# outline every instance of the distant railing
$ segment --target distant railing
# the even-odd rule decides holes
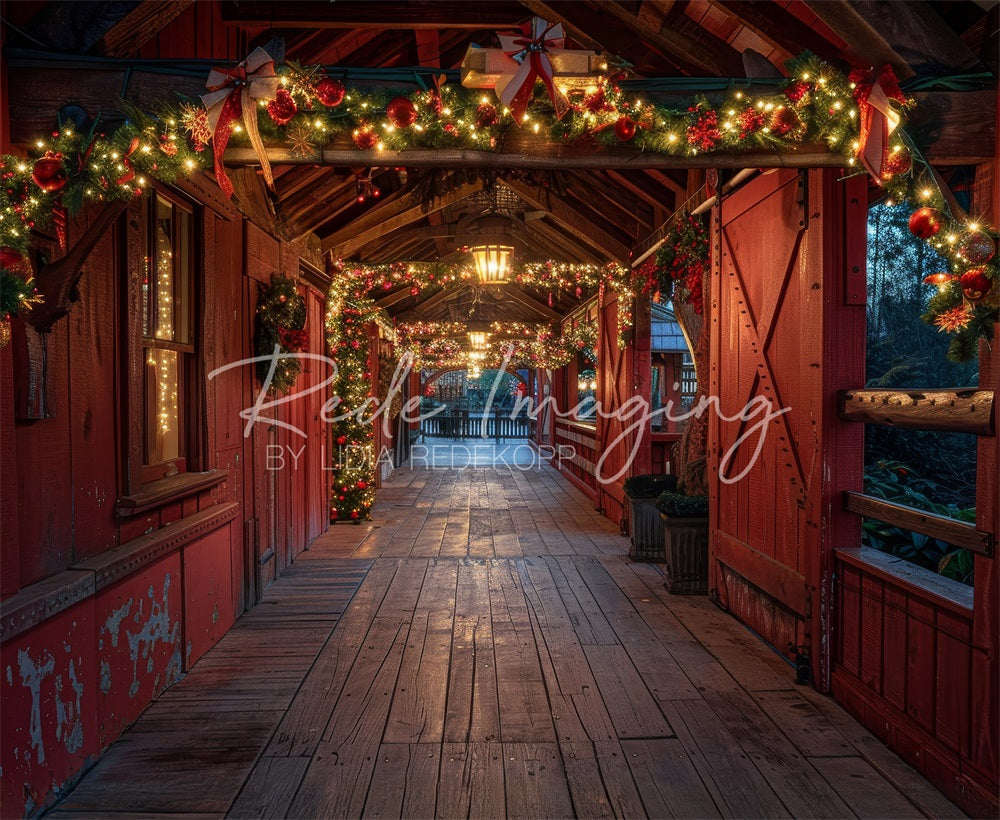
[[[510,439],[524,439],[530,436],[530,419],[523,415],[511,418],[509,411],[495,410],[485,416],[481,411],[461,410],[447,414],[441,414],[424,418],[421,422],[421,432],[425,437],[461,439],[472,438],[484,438],[497,440]]]

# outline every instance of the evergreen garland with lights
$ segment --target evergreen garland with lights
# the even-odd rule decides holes
[[[696,314],[702,314],[704,306],[703,282],[709,266],[709,239],[703,220],[698,216],[687,214],[681,216],[675,221],[656,254],[653,274],[661,296],[669,300],[688,302]]]
[[[346,293],[342,281],[335,281],[331,291],[326,324],[330,353],[337,366],[337,378],[333,385],[334,397],[339,400],[335,410],[331,433],[333,444],[331,483],[330,522],[347,521],[359,522],[370,518],[370,511],[375,499],[375,474],[377,462],[374,446],[374,427],[369,419],[373,410],[362,413],[373,394],[369,364],[370,346],[369,323],[374,320],[377,310],[371,300]]]
[[[855,71],[848,77],[807,52],[786,64],[790,75],[775,92],[755,93],[752,85],[738,83],[716,96],[700,95],[683,106],[662,106],[630,91],[616,77],[595,76],[591,87],[569,91],[568,109],[557,116],[548,98],[536,97],[521,122],[514,123],[510,112],[482,91],[439,83],[429,90],[350,88],[320,68],[287,64],[279,69],[281,84],[274,99],[254,109],[260,133],[273,144],[283,139],[299,157],[346,134],[359,150],[403,150],[417,148],[468,148],[501,151],[503,135],[516,127],[564,142],[582,141],[610,146],[628,144],[642,150],[681,156],[758,151],[793,153],[802,144],[819,142],[844,155],[846,166],[856,166],[859,149],[859,110],[867,95],[870,73]],[[30,159],[0,156],[0,251],[25,255],[32,230],[55,221],[57,230],[86,203],[142,196],[154,179],[166,182],[199,168],[213,136],[205,106],[185,101],[151,115],[122,102],[126,122],[105,133],[98,119],[90,123],[62,123],[50,136],[36,140]],[[922,237],[950,254],[952,279],[934,281],[942,292],[931,301],[926,320],[954,336],[950,357],[960,359],[969,356],[978,338],[989,338],[1000,310],[997,265],[990,264],[998,235],[995,229],[948,212],[930,169],[899,127],[893,135],[892,151],[878,181],[896,200],[941,211],[942,238]],[[550,291],[609,285],[618,293],[618,336],[623,344],[633,324],[632,299],[638,293],[632,272],[575,270],[569,277],[555,269],[525,267],[516,282]],[[381,279],[383,289],[408,282],[413,292],[471,276],[471,272],[395,266]],[[911,106],[889,74],[891,96],[898,114]],[[233,145],[248,144],[246,130],[237,120],[231,123]],[[977,247],[975,256],[961,255],[962,245]]]
[[[262,290],[257,306],[254,345],[256,357],[268,357],[257,363],[258,376],[262,384],[266,382],[272,364],[275,347],[279,347],[279,353],[294,353],[308,348],[308,336],[304,328],[306,316],[305,299],[298,293],[294,280],[274,273],[269,285]],[[296,357],[277,358],[269,387],[270,392],[287,392],[293,387],[302,365]]]

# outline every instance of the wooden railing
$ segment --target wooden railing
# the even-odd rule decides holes
[[[993,422],[993,409],[994,395],[992,391],[970,388],[955,390],[890,391],[886,390],[843,390],[838,395],[838,412],[841,419],[913,429],[973,433],[979,435],[994,435]]]
[[[851,512],[940,540],[957,547],[962,547],[991,558],[994,553],[993,533],[980,531],[972,524],[859,493],[844,492],[844,509]]]
[[[841,419],[910,429],[969,433],[981,436],[995,436],[993,417],[994,395],[992,391],[971,388],[952,390],[842,390],[838,395],[838,413]],[[844,509],[907,530],[923,534],[988,557],[994,554],[994,537],[992,533],[980,531],[972,524],[860,493],[844,492],[843,497]]]
[[[425,437],[458,439],[475,438],[485,438],[497,440],[508,439],[526,439],[530,433],[530,419],[523,415],[512,418],[509,411],[495,410],[485,417],[481,411],[459,411],[448,414],[441,414],[424,418],[421,422],[421,432]]]

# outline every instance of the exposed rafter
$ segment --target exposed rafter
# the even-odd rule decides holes
[[[485,185],[482,179],[460,186],[452,191],[429,202],[425,202],[421,194],[415,191],[404,193],[373,208],[347,226],[324,238],[322,244],[324,253],[332,249],[342,256],[348,257],[373,239],[416,221],[431,212],[439,210],[484,189]]]

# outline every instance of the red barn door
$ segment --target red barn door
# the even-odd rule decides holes
[[[830,560],[835,537],[858,543],[857,524],[841,514],[839,492],[859,487],[862,473],[862,434],[836,420],[836,390],[863,383],[865,323],[864,260],[867,203],[863,177],[838,183],[838,172],[781,170],[763,174],[725,198],[714,216],[710,392],[720,403],[709,419],[709,457],[712,498],[710,589],[732,612],[784,653],[790,645],[807,648],[818,686],[828,687],[828,623]]]

